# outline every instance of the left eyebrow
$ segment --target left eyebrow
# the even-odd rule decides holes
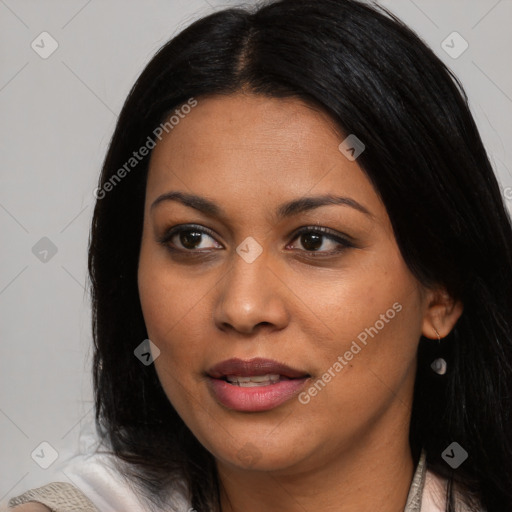
[[[348,206],[359,211],[372,218],[375,216],[365,207],[355,200],[349,197],[340,196],[336,196],[329,194],[325,194],[325,195],[305,197],[290,201],[281,205],[277,210],[277,218],[282,219],[326,205],[337,205]]]
[[[326,195],[304,197],[286,202],[279,206],[276,211],[276,215],[278,220],[290,217],[322,206],[331,205],[338,205],[350,207],[374,219],[374,216],[368,209],[352,198],[348,197],[325,194]],[[204,197],[179,191],[172,191],[160,195],[151,205],[150,210],[152,210],[159,204],[166,201],[176,201],[195,209],[207,215],[215,217],[226,217],[225,213],[219,205],[212,201]]]

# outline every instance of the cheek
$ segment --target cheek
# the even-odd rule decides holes
[[[347,354],[353,361],[360,360],[365,364],[400,363],[400,359],[411,359],[415,350],[415,341],[421,333],[421,299],[416,281],[411,275],[402,260],[391,255],[387,261],[382,260],[377,264],[358,269],[354,268],[334,280],[325,279],[320,283],[308,283],[304,279],[302,290],[307,289],[308,293],[301,292],[297,283],[288,283],[295,293],[304,303],[312,314],[306,328],[311,329],[310,340],[317,340],[317,357],[328,367],[341,355],[350,350],[353,342],[357,342],[362,349],[356,354]]]
[[[179,398],[180,391],[193,385],[199,374],[200,355],[204,350],[203,344],[205,339],[204,328],[211,298],[208,292],[214,284],[207,277],[195,279],[193,284],[189,278],[175,266],[171,265],[164,251],[156,250],[143,242],[139,261],[138,278],[139,296],[149,339],[160,349],[160,355],[155,361],[155,367],[160,380],[168,396],[173,402]]]
[[[311,408],[311,414],[325,415],[322,411],[331,410],[330,418],[344,418],[348,429],[357,429],[357,424],[366,423],[384,410],[399,395],[401,403],[408,403],[411,390],[414,381],[417,346],[421,333],[421,312],[422,298],[416,281],[400,258],[392,254],[388,260],[356,272],[339,281],[338,287],[330,286],[335,293],[331,295],[325,291],[316,296],[315,308],[322,323],[330,327],[330,343],[321,340],[316,344],[315,355],[320,371],[302,399],[304,405]]]
[[[368,429],[387,414],[399,428],[404,428],[411,402],[415,375],[415,357],[417,345],[414,341],[419,335],[415,322],[416,315],[413,307],[399,299],[393,303],[384,300],[383,305],[374,309],[375,314],[366,315],[358,320],[359,327],[347,329],[348,336],[339,339],[323,349],[321,370],[299,397],[298,413],[306,422],[315,417],[316,426],[330,442],[349,445],[360,439]],[[387,321],[379,319],[381,310]]]
[[[191,323],[190,318],[200,314],[202,301],[207,300],[206,294],[208,282],[198,277],[193,284],[179,268],[171,264],[165,251],[152,247],[149,242],[143,240],[138,267],[138,283],[139,295],[144,318],[149,337],[157,344],[173,337],[187,322]],[[189,336],[190,341],[194,340],[195,336]]]
[[[141,305],[149,339],[159,348],[160,352],[154,363],[157,376],[168,399],[178,413],[187,422],[191,421],[189,416],[196,400],[190,393],[193,388],[194,364],[197,364],[197,355],[199,348],[195,344],[199,338],[194,330],[194,322],[188,322],[190,315],[194,316],[194,307],[202,295],[198,295],[190,285],[184,286],[174,270],[171,277],[167,266],[162,265],[150,254],[146,254],[142,251],[139,265],[138,280]]]

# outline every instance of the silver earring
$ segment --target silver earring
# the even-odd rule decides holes
[[[445,359],[441,358],[437,358],[432,362],[431,367],[434,372],[440,375],[444,375],[446,373],[447,369],[447,363]],[[435,329],[434,329],[438,338],[438,342],[440,346],[440,336],[437,330]]]

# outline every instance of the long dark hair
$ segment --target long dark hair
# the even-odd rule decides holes
[[[462,316],[438,349],[436,343],[421,337],[418,354],[418,366],[410,429],[410,445],[416,460],[422,447],[427,453],[427,468],[449,480],[447,511],[454,511],[454,486],[469,487],[488,512],[512,511],[512,227],[495,176],[474,121],[461,83],[421,40],[390,12],[352,0],[282,0],[244,9],[232,7],[196,21],[161,48],[142,73],[124,104],[102,169],[90,236],[89,269],[92,289],[96,425],[134,484],[156,506],[164,507],[170,485],[180,479],[186,484],[193,507],[200,512],[219,511],[219,483],[212,455],[194,437],[167,399],[152,365],[144,366],[134,355],[134,350],[147,336],[137,289],[137,272],[149,154],[132,161],[133,153],[156,136],[155,130],[179,106],[215,94],[230,94],[242,89],[273,97],[295,97],[325,110],[346,134],[355,134],[367,147],[357,160],[386,206],[401,253],[412,273],[423,285],[441,284],[465,305]],[[455,441],[469,454],[467,460],[455,471],[443,459],[442,452]],[[448,372],[440,377],[429,368],[440,349],[448,364]]]

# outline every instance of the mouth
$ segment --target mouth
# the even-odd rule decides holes
[[[246,377],[242,376],[230,375],[224,377],[223,380],[230,383],[230,384],[235,385],[242,387],[253,387],[266,386],[274,384],[283,380],[291,380],[287,377],[283,376],[279,374],[264,374],[266,375],[250,376]]]
[[[258,412],[273,409],[287,401],[300,392],[306,381],[312,376],[305,371],[298,370],[273,360],[260,358],[255,358],[250,360],[232,359],[224,361],[210,368],[206,373],[210,390],[217,402],[229,409],[248,412]]]
[[[289,379],[302,378],[309,375],[307,372],[292,368],[288,366],[273,360],[262,358],[254,358],[249,360],[245,360],[234,358],[218,363],[206,372],[210,377],[218,379],[232,377],[241,377],[253,379],[253,382],[262,382],[266,380],[271,380],[276,381],[280,379]],[[247,380],[239,380],[239,382],[250,382]]]

